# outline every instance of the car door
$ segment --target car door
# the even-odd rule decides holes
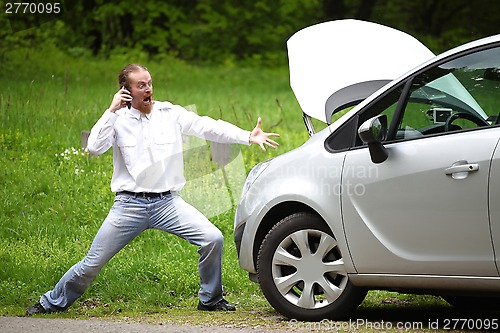
[[[500,129],[494,120],[499,111],[500,99],[498,92],[500,80],[491,68],[500,68],[500,52],[498,47],[458,56],[417,73],[404,84],[405,89],[396,90],[363,112],[360,118],[385,113],[390,121],[388,140],[384,143],[389,155],[386,161],[376,164],[371,161],[368,147],[360,145],[346,154],[342,176],[342,213],[348,246],[358,273],[421,274],[468,276],[498,276],[492,239],[499,240],[500,227],[497,222],[500,217],[500,209],[493,208],[490,222],[490,208],[500,196],[500,167],[496,152],[491,169],[491,161],[500,137]],[[490,171],[493,180],[489,189]]]
[[[497,276],[497,271],[494,263],[488,212],[488,182],[491,156],[500,135],[500,128],[470,132],[391,144],[387,146],[391,158],[381,164],[373,165],[367,148],[352,151],[346,155],[342,180],[342,211],[349,248],[358,273],[387,273]],[[366,166],[366,172],[359,171],[361,165]]]
[[[498,143],[492,160],[490,176],[489,197],[490,219],[492,238],[494,245],[495,255],[497,268],[500,274],[500,148]]]

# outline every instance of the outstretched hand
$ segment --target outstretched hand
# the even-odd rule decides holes
[[[275,133],[268,133],[264,132],[261,128],[262,120],[259,116],[256,126],[251,133],[249,142],[251,143],[258,144],[264,152],[266,149],[264,145],[266,145],[274,149],[279,145],[278,143],[268,137],[280,137],[280,135]]]

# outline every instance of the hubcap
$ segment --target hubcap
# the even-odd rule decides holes
[[[294,232],[286,237],[277,248],[272,259],[272,271],[274,283],[281,294],[292,304],[305,309],[312,309],[324,307],[335,301],[343,292],[348,280],[342,257],[335,239],[323,231],[308,229]]]

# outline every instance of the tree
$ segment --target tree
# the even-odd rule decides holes
[[[31,46],[49,42],[64,50],[89,50],[95,55],[107,56],[115,52],[139,52],[152,56],[169,55],[195,62],[233,63],[243,61],[254,64],[282,65],[286,63],[286,41],[294,33],[303,28],[323,21],[352,18],[380,23],[412,34],[434,51],[439,52],[470,40],[499,32],[500,2],[491,2],[487,0],[422,0],[418,1],[396,0],[239,0],[169,0],[165,1],[149,0],[61,0],[63,10],[60,15],[49,17],[36,15],[26,16],[0,16],[0,46],[4,50],[18,46]],[[40,24],[47,21],[46,17],[52,20],[52,24]],[[27,29],[22,33],[13,34],[20,29]],[[29,29],[39,25],[41,29]]]

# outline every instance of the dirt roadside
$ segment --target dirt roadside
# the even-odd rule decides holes
[[[245,328],[204,327],[200,326],[190,326],[167,324],[153,324],[130,322],[116,322],[112,321],[95,319],[85,320],[23,317],[0,317],[0,332],[5,333],[52,333],[57,332],[90,333],[94,332],[105,333],[154,333],[158,332],[165,333],[212,333],[215,331],[218,333],[259,333],[278,332],[253,327]]]

